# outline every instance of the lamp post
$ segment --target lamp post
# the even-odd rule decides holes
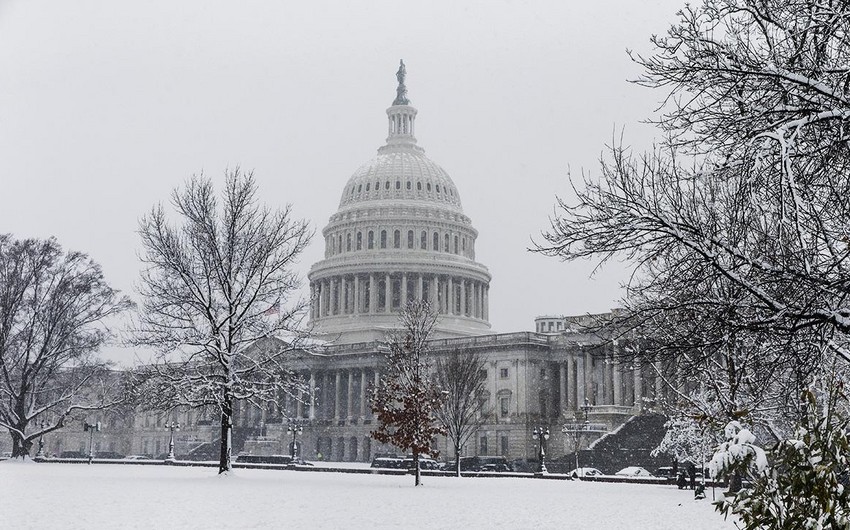
[[[590,430],[589,417],[589,411],[592,407],[589,403],[588,397],[585,397],[585,404],[581,407],[580,407],[583,411],[585,417],[583,427],[584,431],[586,432]],[[576,467],[577,471],[579,467],[579,441],[578,434],[577,432],[576,447],[575,455]]]
[[[294,423],[290,423],[287,427],[287,432],[291,433],[292,437],[291,448],[290,452],[293,463],[294,465],[297,453],[296,448],[296,436],[303,433],[303,426],[299,424]]]
[[[541,426],[535,428],[532,433],[532,438],[538,441],[538,456],[539,464],[537,474],[542,474],[547,473],[545,465],[545,450],[546,442],[550,435],[548,428]]]
[[[46,422],[42,420],[38,424],[38,426],[41,431],[38,442],[38,451],[35,458],[45,458],[44,452],[44,448],[43,431],[46,426]]]
[[[166,427],[170,429],[169,452],[166,460],[171,461],[176,460],[174,449],[174,431],[180,429],[180,424],[172,419],[170,422],[166,422]]]
[[[88,459],[89,466],[92,463],[94,455],[93,450],[93,438],[94,432],[101,432],[101,423],[99,421],[93,424],[89,424],[88,422],[84,422],[84,432],[90,432],[90,443]]]

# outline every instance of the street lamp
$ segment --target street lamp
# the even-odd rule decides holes
[[[583,411],[585,417],[583,427],[584,431],[586,432],[590,430],[589,417],[589,412],[592,408],[587,397],[585,397],[585,404],[581,407],[580,407]],[[575,455],[576,465],[576,473],[578,473],[579,465],[579,441],[578,434],[577,432],[576,447]]]
[[[290,451],[293,465],[295,463],[296,455],[296,436],[303,433],[303,426],[299,424],[294,423],[290,423],[287,427],[287,432],[292,433],[291,451]]]
[[[42,420],[38,424],[38,426],[41,431],[38,442],[38,451],[35,458],[45,458],[44,452],[44,448],[43,431],[47,424],[46,422]]]
[[[174,431],[177,430],[179,431],[180,427],[179,422],[175,422],[173,419],[169,422],[166,422],[166,427],[170,429],[169,453],[166,460],[171,461],[176,460],[174,452]]]
[[[539,441],[538,448],[538,456],[539,464],[537,474],[547,473],[545,465],[545,446],[550,434],[548,428],[541,426],[535,428],[532,433],[532,439]]]
[[[89,424],[88,422],[84,422],[84,432],[90,432],[90,445],[88,459],[88,464],[91,464],[94,456],[93,449],[93,438],[94,432],[100,432],[102,424],[99,421],[93,424]]]

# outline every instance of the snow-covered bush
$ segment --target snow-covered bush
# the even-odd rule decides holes
[[[836,413],[836,403],[841,393],[837,385],[830,385],[830,391],[819,400],[813,390],[805,391],[803,397],[804,411],[799,424],[792,436],[780,442],[767,453],[756,445],[755,436],[738,422],[730,422],[725,429],[726,441],[720,445],[709,467],[713,477],[730,476],[736,473],[750,481],[750,485],[735,493],[731,492],[715,503],[718,510],[727,516],[731,513],[740,519],[745,529],[850,529],[850,500],[848,496],[848,454],[847,419]]]

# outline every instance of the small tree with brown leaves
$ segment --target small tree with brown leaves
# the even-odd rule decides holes
[[[372,412],[377,415],[378,426],[371,434],[372,438],[382,443],[389,443],[412,453],[416,487],[421,484],[421,475],[419,467],[419,454],[426,453],[434,457],[438,454],[430,448],[433,437],[447,433],[438,420],[436,413],[444,399],[444,395],[430,376],[427,358],[427,340],[438,318],[427,301],[410,301],[399,315],[400,329],[390,335],[388,343],[387,371],[374,389],[370,402]]]

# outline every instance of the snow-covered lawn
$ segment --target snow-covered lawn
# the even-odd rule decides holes
[[[412,477],[292,471],[238,470],[233,477],[217,477],[215,468],[190,468],[159,466],[47,464],[0,462],[0,528],[72,529],[138,528],[458,528],[466,530],[476,528],[642,529],[711,530],[735,527],[713,511],[710,500],[694,501],[691,491],[682,491],[670,486],[593,483],[571,481],[510,478],[476,478],[424,477],[424,486],[414,489]]]

